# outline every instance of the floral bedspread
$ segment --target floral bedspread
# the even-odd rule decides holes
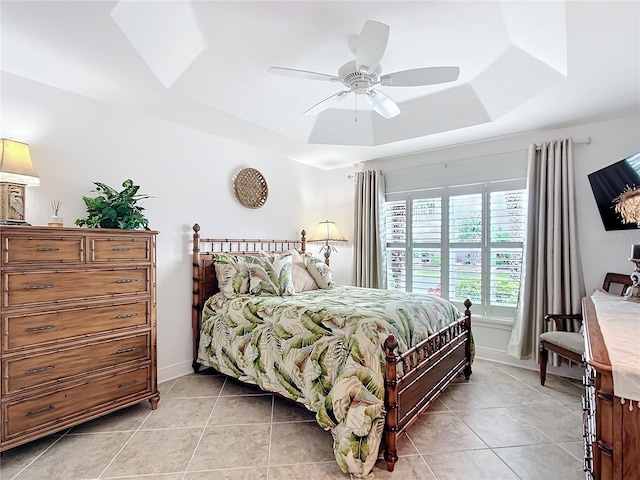
[[[403,352],[462,315],[457,308],[446,300],[424,294],[338,286],[328,290],[314,290],[290,296],[264,296],[242,295],[229,299],[218,293],[205,302],[198,361],[228,375],[299,402],[315,413],[318,424],[332,433],[336,459],[341,469],[356,478],[366,478],[376,461],[384,424],[384,352],[381,346],[391,332],[399,341],[399,351]]]

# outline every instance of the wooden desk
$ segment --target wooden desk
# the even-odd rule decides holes
[[[632,411],[628,399],[623,404],[621,398],[614,395],[611,364],[598,321],[596,309],[591,297],[584,297],[582,305],[584,322],[586,374],[584,378],[585,394],[583,398],[584,420],[585,467],[587,479],[604,480],[640,480],[640,410],[638,402],[634,401]],[[640,322],[630,327],[640,329]]]

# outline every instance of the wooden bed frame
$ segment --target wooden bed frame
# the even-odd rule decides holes
[[[391,334],[384,343],[386,355],[385,378],[385,425],[382,443],[388,470],[393,471],[398,458],[396,445],[398,439],[437,398],[444,389],[462,372],[468,381],[471,374],[472,348],[470,300],[464,302],[466,310],[461,318],[443,328],[401,355],[395,352],[399,341]],[[214,267],[213,253],[225,252],[240,255],[258,255],[260,251],[281,252],[294,248],[304,252],[306,248],[306,231],[301,231],[301,240],[220,239],[200,238],[200,226],[196,223],[193,227],[193,303],[192,318],[193,340],[193,369],[197,373],[201,365],[197,361],[202,310],[207,299],[218,291]],[[201,247],[207,247],[202,252]]]

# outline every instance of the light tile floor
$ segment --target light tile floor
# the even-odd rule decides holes
[[[158,410],[152,411],[146,402],[2,453],[0,467],[0,478],[22,480],[136,479],[145,480],[292,480],[350,479],[338,469],[333,456],[331,436],[317,425],[312,414],[283,400],[218,375],[199,374],[185,376],[160,385],[161,399]],[[582,464],[580,382],[549,375],[546,387],[540,387],[537,372],[476,360],[471,380],[457,379],[400,440],[398,447],[400,458],[393,473],[386,472],[384,461],[379,461],[374,470],[376,479],[473,480],[523,479],[528,480],[564,480],[583,479]]]

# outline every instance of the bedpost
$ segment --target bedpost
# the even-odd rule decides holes
[[[301,232],[301,247],[302,253],[306,252],[306,232],[307,231],[303,230]]]
[[[195,373],[198,372],[200,365],[197,361],[197,354],[199,339],[199,329],[201,307],[199,282],[200,284],[200,252],[199,245],[200,233],[199,235],[200,227],[196,222],[193,226],[193,293],[192,316],[193,353],[193,358],[192,367]]]
[[[391,333],[385,341],[383,345],[386,353],[385,381],[386,403],[386,410],[384,434],[385,448],[384,457],[387,464],[388,471],[392,472],[398,459],[396,441],[396,437],[398,430],[398,402],[397,379],[397,367],[398,357],[394,350],[399,346],[398,341]]]
[[[465,317],[465,327],[467,331],[467,337],[465,345],[466,367],[465,365],[464,371],[465,379],[468,381],[472,373],[471,365],[472,361],[472,343],[471,320],[471,313],[470,308],[472,304],[470,300],[468,298],[463,302],[466,309],[464,313]]]

